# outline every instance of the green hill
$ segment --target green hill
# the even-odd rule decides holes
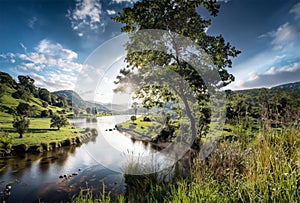
[[[43,88],[36,87],[34,84],[34,80],[28,76],[24,76],[22,75],[18,76],[18,82],[13,79],[9,74],[0,71],[0,113],[1,117],[12,117],[12,115],[17,114],[20,109],[18,109],[18,106],[26,106],[31,109],[29,109],[31,117],[46,117],[51,115],[55,113],[71,113],[71,103],[66,97],[62,96],[58,96],[49,92],[47,89]]]

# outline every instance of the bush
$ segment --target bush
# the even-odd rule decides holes
[[[147,122],[151,122],[151,119],[149,117],[145,117],[144,116],[143,121]]]
[[[132,116],[131,115],[130,120],[133,122],[137,119],[136,116]]]
[[[41,111],[41,117],[48,117],[50,115],[48,110],[45,110]]]
[[[48,103],[44,101],[43,100],[42,105],[45,109],[46,108],[48,107]]]

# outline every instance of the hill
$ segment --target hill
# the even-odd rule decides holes
[[[284,92],[289,93],[293,92],[297,94],[298,93],[300,93],[300,82],[294,82],[296,83],[291,83],[280,85],[274,87],[268,88],[256,88],[244,90],[241,90],[231,91],[236,93],[243,94],[253,96],[258,96],[259,94],[266,93]]]
[[[62,90],[53,92],[52,93],[58,96],[63,96],[67,98],[68,100],[72,101],[72,103],[73,107],[78,108],[82,110],[84,110],[88,107],[96,107],[99,113],[100,112],[111,112],[108,108],[103,105],[99,103],[88,101],[83,100],[80,96],[79,94],[72,90]]]
[[[290,83],[277,86],[276,86],[270,89],[273,90],[287,91],[289,92],[293,91],[298,92],[300,93],[300,82],[296,82],[294,83]]]
[[[62,96],[58,96],[50,93],[47,89],[43,88],[36,87],[33,79],[28,76],[18,75],[18,82],[13,79],[8,73],[0,72],[0,110],[1,116],[9,117],[9,115],[19,114],[21,110],[22,112],[27,111],[28,116],[40,117],[46,117],[55,113],[63,113],[70,112],[70,101],[68,101],[66,97]]]

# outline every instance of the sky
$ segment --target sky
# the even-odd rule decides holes
[[[120,29],[122,25],[111,20],[113,16],[117,15],[124,7],[132,6],[136,0],[0,0],[0,70],[9,73],[15,78],[19,75],[28,75],[34,79],[37,86],[47,88],[52,91],[70,89],[76,89],[84,71],[87,67],[86,62],[99,46],[112,41],[121,34]],[[260,87],[269,87],[286,83],[300,81],[300,0],[218,0],[221,7],[217,17],[210,17],[203,9],[199,8],[199,13],[206,18],[212,18],[212,24],[206,32],[211,35],[222,35],[225,39],[242,52],[238,57],[233,60],[233,68],[228,71],[235,76],[235,82],[229,85],[229,89],[244,89]],[[107,52],[102,48],[103,60],[108,59],[114,63],[107,65],[114,67],[121,64],[122,56],[114,54],[114,48]],[[104,89],[110,88],[105,84],[113,81],[118,72],[110,70],[103,73],[95,73],[94,77],[101,77],[105,78],[98,84],[103,85]],[[99,100],[107,103],[109,96],[101,95]],[[110,92],[110,97],[114,93]]]

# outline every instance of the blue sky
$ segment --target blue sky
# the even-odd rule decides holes
[[[101,44],[120,34],[121,24],[113,22],[110,18],[120,12],[123,7],[132,5],[135,0],[0,0],[0,69],[11,74],[15,77],[20,74],[29,75],[35,79],[37,86],[45,87],[51,90],[74,89],[76,81],[81,70],[85,67],[84,62],[89,55]],[[228,87],[234,89],[242,89],[256,87],[267,87],[290,82],[300,81],[300,5],[299,0],[222,0],[219,16],[212,18],[212,24],[207,34],[216,35],[222,34],[225,39],[242,51],[238,58],[234,59],[233,68],[229,70],[236,76],[236,81]],[[198,9],[203,16],[209,17],[205,11]]]

